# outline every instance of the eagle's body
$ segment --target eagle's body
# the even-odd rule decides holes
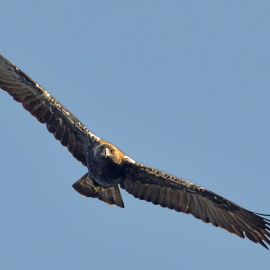
[[[93,154],[90,146],[89,148],[87,158],[87,166],[89,171],[89,175],[100,185],[104,187],[112,187],[117,185],[121,183],[124,179],[123,170],[127,160],[127,157],[125,157],[124,153],[110,143],[104,141],[100,141],[100,144],[96,145],[93,150]],[[103,158],[110,156],[114,159],[108,158]]]
[[[80,121],[38,84],[6,59],[0,55],[0,87],[9,94],[42,123],[46,124],[47,128],[72,154],[75,158],[88,168],[88,172],[73,185],[74,189],[83,195],[89,197],[97,198],[111,205],[124,206],[120,191],[119,186],[135,197],[179,212],[190,213],[195,217],[203,221],[220,227],[243,238],[247,237],[254,242],[263,245],[266,249],[270,242],[270,221],[261,215],[247,210],[224,198],[200,186],[139,163],[133,160],[112,144],[99,138],[89,131]]]

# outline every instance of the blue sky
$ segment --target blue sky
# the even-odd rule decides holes
[[[46,89],[64,105],[96,135],[113,143],[135,160],[199,184],[253,211],[270,214],[270,140],[270,81],[269,77],[270,67],[270,3],[266,1],[42,1],[6,1],[1,4],[0,28],[1,32],[0,52]],[[244,240],[187,215],[168,210],[134,198],[123,191],[126,209],[110,207],[97,200],[82,197],[70,187],[87,171],[50,133],[6,93],[0,91],[0,120],[1,124],[0,141],[1,186],[0,193],[0,269],[13,269],[179,269],[184,267],[188,269],[261,269],[269,267],[270,259],[269,252],[248,240]]]

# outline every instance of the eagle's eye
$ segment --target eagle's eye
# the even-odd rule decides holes
[[[116,150],[112,148],[110,151],[110,152],[112,155],[115,151]]]

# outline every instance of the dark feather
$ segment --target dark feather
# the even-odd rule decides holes
[[[18,102],[22,103],[23,107],[27,110],[42,123],[46,123],[47,129],[54,134],[55,138],[60,141],[62,145],[66,146],[76,159],[86,165],[86,155],[85,146],[90,143],[95,144],[99,137],[94,136],[84,125],[54,98],[40,86],[18,68],[2,56],[0,54],[0,87],[12,96]]]
[[[115,205],[124,208],[124,205],[120,191],[118,186],[108,188],[104,188],[98,185],[90,178],[88,173],[87,173],[75,183],[73,184],[73,188],[82,195],[86,197],[98,198],[100,200],[108,204],[109,205]]]
[[[195,217],[207,223],[212,223],[215,227],[220,227],[243,238],[245,236],[255,243],[259,243],[268,249],[266,244],[270,245],[270,221],[264,217],[260,215],[247,210],[236,204],[202,187],[152,168],[138,163],[128,163],[125,168],[125,179],[120,186],[133,196],[142,200],[150,201],[155,204],[180,212],[191,214]]]

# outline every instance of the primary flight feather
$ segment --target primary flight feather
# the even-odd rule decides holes
[[[133,160],[112,144],[99,138],[92,133],[73,115],[44,89],[0,54],[0,87],[9,94],[36,118],[40,122],[46,124],[47,128],[72,154],[75,158],[88,168],[88,172],[73,185],[74,189],[84,196],[97,198],[111,205],[124,206],[120,191],[119,186],[135,197],[180,212],[189,213],[207,223],[212,223],[215,227],[220,227],[242,238],[246,237],[268,249],[267,245],[270,245],[270,220],[263,215],[252,212],[200,186],[139,163]]]

